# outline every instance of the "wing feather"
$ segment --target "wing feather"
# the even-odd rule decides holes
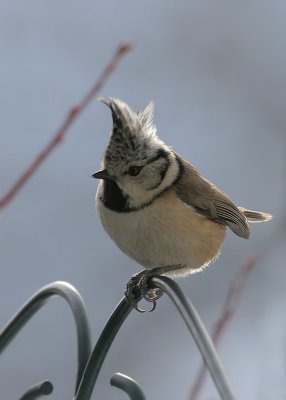
[[[241,237],[245,238],[249,238],[249,228],[246,217],[243,212],[236,206],[226,194],[200,175],[196,169],[189,163],[182,159],[180,159],[184,166],[185,170],[180,180],[176,184],[176,189],[178,197],[184,202],[191,206],[200,214],[209,219],[227,226],[236,234]]]

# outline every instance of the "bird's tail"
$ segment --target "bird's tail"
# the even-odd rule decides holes
[[[267,213],[249,210],[241,207],[239,207],[239,209],[245,216],[248,222],[263,222],[268,221],[272,219],[272,215],[271,215]]]

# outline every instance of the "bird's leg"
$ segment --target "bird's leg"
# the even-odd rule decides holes
[[[142,297],[149,302],[153,303],[152,308],[147,311],[151,312],[155,309],[156,305],[156,301],[162,296],[163,292],[160,288],[150,288],[150,278],[157,275],[162,275],[169,271],[177,268],[173,266],[168,266],[166,267],[158,267],[148,270],[144,270],[132,276],[127,283],[126,287],[125,296],[127,300],[137,311],[141,312],[145,312],[148,310],[144,310],[138,307],[138,300]]]
[[[126,285],[125,296],[125,297],[129,304],[131,304],[137,311],[141,311],[138,307],[137,302],[138,304],[138,302],[142,296],[141,292],[141,288],[139,286],[139,282],[145,272],[145,270],[142,271],[132,276],[128,281]]]

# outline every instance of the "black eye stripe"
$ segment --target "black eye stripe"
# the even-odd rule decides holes
[[[147,161],[147,164],[151,163],[161,158],[168,158],[168,154],[165,150],[161,149],[160,149],[155,156]]]
[[[165,150],[161,149],[159,150],[158,150],[155,156],[147,161],[145,165],[141,166],[135,166],[137,165],[132,166],[131,165],[126,173],[127,174],[131,176],[138,176],[144,166],[150,164],[159,159],[162,158],[168,159],[168,154]]]

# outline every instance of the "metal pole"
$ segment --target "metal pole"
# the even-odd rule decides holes
[[[170,278],[162,276],[156,276],[151,278],[151,283],[156,287],[160,288],[168,295],[175,305],[183,318],[189,330],[193,337],[200,352],[211,375],[215,385],[222,399],[223,400],[236,400],[227,378],[222,364],[218,356],[212,341],[209,336],[198,314],[190,300],[177,284]]]

